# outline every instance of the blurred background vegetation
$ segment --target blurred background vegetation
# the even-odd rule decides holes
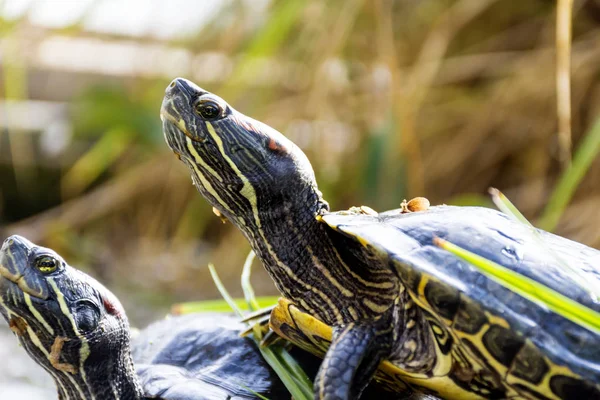
[[[292,0],[48,1],[0,0],[0,240],[15,232],[60,252],[68,261],[94,275],[116,292],[138,325],[164,312],[175,302],[219,297],[206,265],[213,262],[226,286],[238,296],[241,267],[250,246],[230,224],[223,225],[192,186],[188,172],[164,144],[158,112],[166,85],[176,76],[183,76],[220,95],[239,110],[280,130],[303,148],[313,163],[321,189],[334,210],[364,204],[378,210],[396,208],[404,198],[427,196],[433,204],[489,205],[487,187],[499,187],[531,221],[538,222],[564,171],[568,171],[571,151],[584,150],[590,163],[565,181],[578,187],[573,196],[563,196],[568,205],[555,230],[559,234],[600,248],[600,162],[597,143],[584,140],[600,115],[600,0],[561,1],[572,14],[572,48],[559,37],[556,0]],[[253,285],[259,295],[276,293],[263,268],[254,268]],[[571,69],[571,83],[557,76],[557,45],[563,49],[563,73]]]

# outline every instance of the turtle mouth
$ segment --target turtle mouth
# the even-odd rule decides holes
[[[171,140],[175,141],[179,139],[180,135],[184,135],[195,142],[202,142],[206,140],[202,137],[189,131],[186,122],[186,115],[189,116],[188,106],[193,95],[189,87],[189,83],[184,82],[182,78],[175,78],[166,89],[160,112],[160,117],[163,124],[163,129],[165,137],[169,146],[173,149],[173,144]]]
[[[21,274],[15,275],[9,273],[4,266],[0,262],[0,296],[4,295],[11,291],[11,289],[16,289],[33,297],[43,300],[48,299],[43,294],[29,287],[26,282],[25,276]]]
[[[175,116],[179,114],[174,108],[174,101],[167,97],[164,98],[160,113],[161,120],[163,123],[163,131],[168,144],[172,148],[171,140],[177,140],[177,136],[183,135],[195,142],[201,142],[205,140],[189,132],[183,118]]]
[[[5,241],[0,249],[0,295],[5,296],[12,288],[20,291],[38,299],[46,300],[48,297],[44,295],[44,290],[36,290],[27,283],[31,278],[33,272],[27,264],[29,250],[26,243],[22,242],[18,237],[10,237]]]
[[[185,126],[180,127],[176,121],[175,117],[174,117],[166,113],[166,111],[164,115],[161,109],[161,118],[163,122],[163,131],[165,139],[168,145],[173,152],[179,153],[178,149],[182,144],[179,143],[185,142],[185,137],[192,139],[191,134],[185,130]],[[185,125],[182,122],[181,125]]]

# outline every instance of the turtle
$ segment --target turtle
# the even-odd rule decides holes
[[[55,251],[34,244],[23,237],[14,235],[6,239],[0,251],[0,313],[8,323],[29,355],[52,376],[57,387],[59,399],[135,400],[143,399],[182,400],[202,400],[285,399],[291,397],[283,383],[263,358],[255,342],[248,338],[240,337],[246,327],[238,318],[222,313],[199,313],[173,316],[154,322],[131,338],[127,316],[117,297],[97,280],[67,264]],[[398,396],[381,387],[373,386],[367,388],[368,396],[384,400],[440,400],[435,397],[410,389]],[[285,346],[309,376],[314,376],[319,365],[317,358],[295,347]]]
[[[271,325],[292,340],[325,353],[314,384],[314,398],[324,400],[357,399],[379,368],[382,378],[420,388],[443,398],[468,399],[549,399],[600,398],[600,333],[571,321],[537,302],[517,295],[463,260],[434,245],[436,236],[499,263],[552,289],[597,312],[600,305],[562,265],[567,261],[591,286],[600,286],[600,251],[525,225],[495,210],[481,207],[418,206],[413,213],[408,207],[379,213],[365,206],[333,213],[319,190],[311,164],[305,154],[295,144],[273,128],[238,111],[221,98],[182,78],[176,78],[167,86],[160,113],[167,145],[190,170],[193,184],[213,208],[242,232],[286,301],[271,314]]]
[[[123,308],[116,296],[95,279],[69,265],[54,251],[34,244],[24,238],[15,235],[6,239],[0,251],[0,311],[28,354],[52,376],[57,387],[59,399],[102,400],[127,400],[150,399],[178,400],[279,399],[290,398],[287,389],[262,357],[256,344],[250,338],[241,338],[238,333],[246,327],[236,318],[225,314],[204,313],[175,316],[155,322],[140,332],[131,342],[128,320]],[[319,363],[304,356],[303,366],[309,371],[317,369]]]

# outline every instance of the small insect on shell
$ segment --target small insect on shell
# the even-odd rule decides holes
[[[406,213],[422,211],[426,211],[430,207],[430,203],[428,199],[423,197],[416,197],[407,202],[405,199],[400,205],[402,213]]]

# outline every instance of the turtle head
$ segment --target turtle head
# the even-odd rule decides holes
[[[129,350],[129,325],[123,308],[114,295],[96,280],[70,266],[53,250],[38,246],[22,237],[14,235],[5,240],[0,250],[0,311],[30,356],[53,376],[59,389],[67,394],[66,399],[72,393],[83,393],[82,398],[91,398],[90,394],[98,395],[103,388],[93,386],[100,377],[117,381],[131,380],[122,376],[129,374],[135,377]],[[128,382],[132,390],[136,391],[135,382]],[[129,385],[123,384],[124,390]],[[115,371],[111,372],[111,364]]]
[[[164,134],[168,145],[173,151],[190,169],[194,183],[203,196],[218,210],[237,225],[253,225],[256,212],[278,213],[272,209],[282,204],[292,207],[296,201],[305,208],[310,208],[310,202],[314,203],[313,211],[326,206],[318,191],[313,170],[305,154],[294,144],[276,130],[237,111],[219,97],[200,88],[188,80],[176,77],[167,88],[161,110]]]

